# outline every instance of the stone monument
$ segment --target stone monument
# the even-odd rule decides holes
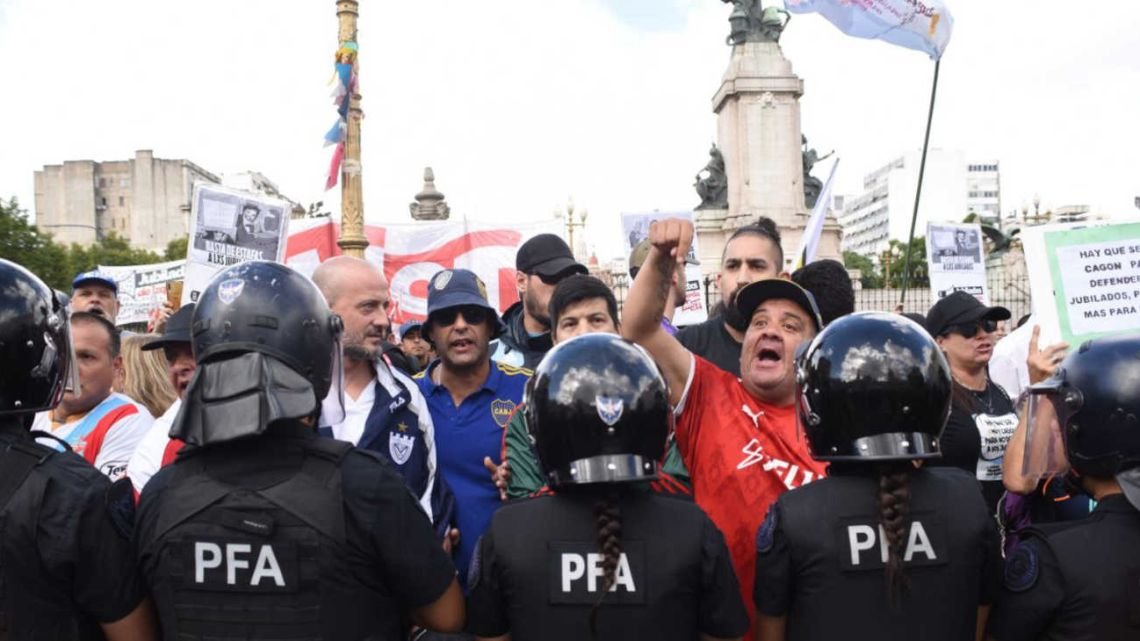
[[[415,202],[409,205],[412,218],[419,221],[425,221],[448,220],[450,212],[443,193],[439,192],[434,185],[434,174],[431,167],[426,167],[424,171],[424,185],[420,192],[414,196]]]
[[[734,4],[727,43],[732,47],[730,61],[711,103],[717,118],[717,147],[722,155],[726,184],[726,202],[706,204],[703,192],[701,205],[694,213],[699,259],[709,273],[718,271],[724,242],[734,229],[765,215],[774,220],[781,231],[786,269],[793,265],[810,211],[805,204],[805,153],[801,131],[799,99],[803,92],[803,81],[793,72],[791,64],[783,54],[778,42],[790,16],[781,9],[773,7],[761,8],[759,0],[722,0]],[[826,220],[817,256],[840,259],[840,228],[830,215]]]

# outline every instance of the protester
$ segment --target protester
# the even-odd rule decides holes
[[[140,441],[128,464],[127,474],[130,479],[137,499],[147,483],[160,468],[171,463],[183,445],[182,441],[170,438],[169,434],[197,366],[192,350],[192,320],[195,304],[189,303],[170,315],[165,321],[162,335],[147,342],[141,349],[145,351],[156,351],[161,349],[166,367],[165,375],[169,384],[175,392],[177,398],[157,419]]]
[[[459,539],[455,559],[461,583],[466,587],[469,564],[478,539],[488,526],[492,515],[500,503],[499,490],[488,477],[484,461],[489,457],[494,465],[500,465],[503,432],[515,410],[522,401],[523,389],[531,372],[491,360],[489,343],[504,330],[496,310],[487,302],[485,284],[472,272],[463,268],[439,271],[429,282],[425,331],[440,357],[415,378],[428,404],[436,432],[435,437],[439,470],[455,496]]]
[[[503,313],[504,330],[492,346],[492,358],[508,365],[533,369],[552,345],[550,333],[551,322],[547,312],[550,296],[555,286],[563,279],[573,274],[587,274],[587,268],[576,261],[570,248],[561,238],[553,234],[538,234],[521,245],[516,253],[516,286],[520,300]]]
[[[139,442],[154,422],[153,416],[143,407],[124,395],[113,391],[115,372],[122,367],[120,334],[106,317],[90,312],[76,312],[70,318],[72,347],[78,362],[79,390],[66,392],[57,406],[50,411],[38,413],[31,429],[44,432],[61,441],[113,481],[123,477],[128,462]],[[44,444],[63,447],[49,441]]]
[[[342,318],[345,330],[342,336],[345,418],[321,430],[321,434],[352,443],[362,449],[376,452],[394,466],[431,519],[441,539],[448,534],[454,515],[453,497],[445,484],[439,482],[435,431],[431,414],[417,383],[381,357],[391,328],[387,312],[390,302],[388,283],[380,267],[359,258],[339,255],[322,263],[311,276],[334,313]]]
[[[791,280],[812,294],[819,308],[824,327],[839,318],[855,312],[855,297],[854,288],[846,267],[840,262],[830,259],[821,259],[812,262],[796,270],[791,276]]]
[[[122,367],[117,370],[113,389],[142,405],[153,416],[162,416],[177,398],[166,373],[167,363],[161,354],[144,351],[144,346],[158,336],[146,334],[133,334],[122,337]]]
[[[1054,377],[1030,387],[1029,433],[1026,446],[1030,471],[1039,474],[1064,474],[1097,502],[1094,512],[1085,519],[1030,528],[1023,532],[1024,539],[1006,561],[1004,591],[996,606],[989,630],[995,641],[1093,639],[1111,641],[1135,640],[1140,629],[1138,605],[1140,568],[1140,424],[1135,417],[1140,416],[1140,333],[1088,341],[1064,359]],[[1050,449],[1064,456],[1048,457]]]
[[[677,261],[684,256],[693,239],[693,226],[687,221],[672,219],[651,224],[650,237],[653,247],[630,291],[622,326],[623,335],[646,348],[662,370],[670,391],[670,401],[678,410],[675,433],[684,462],[692,477],[695,498],[725,535],[746,604],[751,604],[756,553],[755,534],[768,508],[780,493],[822,477],[824,465],[812,459],[798,432],[794,408],[795,384],[793,356],[800,343],[813,338],[822,324],[811,295],[789,280],[773,278],[757,281],[740,289],[732,298],[732,313],[748,320],[742,349],[737,355],[740,378],[691,353],[659,326],[664,296]]]
[[[697,506],[644,491],[662,458],[672,416],[666,385],[653,361],[642,351],[613,335],[594,332],[561,342],[543,360],[527,393],[528,422],[542,466],[550,471],[555,494],[507,505],[497,512],[480,542],[472,568],[468,629],[480,639],[542,639],[551,641],[591,639],[740,639],[748,630],[748,622],[723,536]],[[594,316],[598,325],[606,322],[601,313]]]
[[[552,320],[552,338],[555,345],[574,337],[588,333],[619,334],[620,325],[617,320],[617,303],[611,289],[594,276],[572,275],[557,285],[550,299],[550,316]],[[505,498],[519,498],[540,491],[547,483],[547,474],[540,464],[531,442],[526,411],[516,411],[507,426],[503,440],[503,464],[494,467],[489,458],[486,462]],[[652,488],[662,493],[688,494],[688,477],[675,444],[671,443],[659,479],[651,483]]]
[[[666,331],[672,335],[677,333],[677,329],[672,322],[677,309],[683,307],[686,301],[687,278],[685,272],[685,265],[700,265],[698,261],[686,255],[684,263],[679,264],[673,277],[672,285],[667,295],[662,321],[662,325]],[[629,273],[631,280],[636,278],[637,274],[644,262],[650,248],[648,238],[640,241],[633,249],[629,258]]]
[[[4,533],[0,540],[0,582],[5,588],[0,594],[4,638],[70,640],[105,638],[111,641],[149,641],[157,638],[152,610],[134,560],[125,524],[116,524],[110,505],[114,502],[110,482],[79,457],[37,444],[26,429],[36,411],[51,411],[62,394],[75,365],[70,352],[67,311],[63,301],[37,277],[15,263],[0,259],[0,359],[0,516]]]
[[[994,514],[1003,491],[1002,468],[1004,451],[1018,421],[1012,401],[1004,391],[989,378],[987,368],[993,349],[993,335],[996,321],[1010,318],[1010,312],[1002,307],[986,307],[969,293],[957,291],[941,299],[932,306],[927,315],[927,328],[947,358],[955,384],[951,413],[940,443],[942,458],[930,464],[958,467],[974,475],[980,483],[989,509]]]
[[[422,332],[422,322],[413,320],[402,324],[399,329],[399,345],[403,353],[409,358],[414,374],[425,369],[430,361],[430,348]]]
[[[72,281],[71,312],[88,312],[105,318],[114,326],[119,309],[119,303],[117,299],[118,289],[117,282],[109,275],[97,270],[79,273]]]
[[[337,405],[341,324],[311,281],[285,266],[264,261],[249,261],[221,271],[200,294],[194,314],[193,350],[199,366],[170,435],[188,444],[176,459],[148,482],[140,500],[135,536],[140,566],[154,597],[165,638],[399,639],[407,616],[426,627],[451,632],[461,628],[465,612],[454,569],[432,533],[431,524],[396,472],[376,456],[342,441],[316,436],[316,418]]]
[[[933,339],[920,326],[884,313],[861,313],[836,320],[814,339],[799,360],[797,409],[815,460],[830,462],[827,478],[782,494],[770,509],[758,533],[755,592],[758,639],[763,641],[847,639],[978,640],[1002,577],[998,530],[971,476],[955,468],[925,468],[922,463],[936,459],[952,393],[950,372]]]
[[[715,279],[722,299],[707,321],[679,330],[676,338],[684,348],[705,359],[727,372],[739,376],[742,343],[749,319],[738,316],[735,298],[743,287],[757,280],[787,275],[783,270],[783,252],[780,245],[780,234],[773,220],[761,216],[757,222],[739,228],[731,234],[722,252],[721,268]]]

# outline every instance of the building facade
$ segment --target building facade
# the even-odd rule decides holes
[[[844,196],[842,208],[836,213],[843,231],[842,249],[875,258],[888,249],[890,240],[905,242],[909,234],[922,152],[916,150],[895,159],[865,176],[862,193]],[[972,212],[984,223],[996,221],[1000,212],[1000,168],[997,160],[967,161],[962,152],[930,149],[927,157],[921,201],[915,226],[915,236],[923,236],[928,222],[959,222]]]
[[[60,165],[48,165],[34,174],[36,226],[52,234],[58,242],[91,245],[114,233],[129,240],[133,246],[162,252],[171,240],[185,236],[188,232],[193,185],[195,181],[219,183],[218,176],[187,160],[155,158],[151,150],[139,150],[131,160],[100,162],[88,160],[65,161]]]

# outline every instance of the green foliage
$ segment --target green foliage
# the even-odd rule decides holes
[[[878,289],[883,287],[883,278],[880,271],[874,263],[869,257],[850,251],[845,251],[843,254],[843,261],[845,266],[849,269],[857,269],[861,271],[861,276],[860,280],[863,288],[868,289]]]
[[[913,240],[908,250],[905,244],[896,240],[890,240],[888,252],[891,266],[887,286],[891,288],[901,288],[903,283],[903,275],[907,254],[910,254],[910,275],[908,288],[926,286],[929,282],[925,237],[917,236]]]
[[[162,258],[157,254],[151,251],[134,248],[130,246],[128,240],[111,231],[101,242],[86,247],[73,243],[69,250],[72,257],[72,266],[75,273],[86,271],[93,269],[98,265],[137,265],[161,262]]]
[[[165,261],[183,260],[187,258],[188,244],[188,236],[184,236],[170,241],[167,245],[163,257]]]

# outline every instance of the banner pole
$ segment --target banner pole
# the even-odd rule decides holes
[[[902,287],[899,304],[900,308],[904,304],[909,283],[911,263],[911,246],[913,242],[923,182],[936,96],[940,64],[940,57],[935,63],[928,115],[921,157],[913,211],[907,243],[904,248],[905,257]]]

